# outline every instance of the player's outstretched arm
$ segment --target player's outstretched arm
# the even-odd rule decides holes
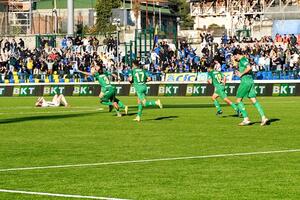
[[[117,75],[112,73],[113,74],[109,74],[113,77],[114,77],[117,82],[120,82],[121,78]]]
[[[90,73],[81,71],[82,70],[78,70],[78,72],[89,76],[93,74]]]

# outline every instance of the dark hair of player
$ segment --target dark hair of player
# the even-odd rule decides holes
[[[99,66],[98,72],[99,74],[103,74],[104,72],[104,67],[103,66]]]
[[[211,70],[215,70],[214,69],[215,64],[213,63],[211,63],[207,68]]]
[[[234,55],[243,55],[243,53],[241,49],[236,49],[231,53]]]
[[[133,63],[133,65],[139,68],[140,66],[140,65],[138,60],[135,60],[131,63]]]

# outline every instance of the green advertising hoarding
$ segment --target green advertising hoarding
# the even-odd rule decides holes
[[[100,86],[96,84],[68,84],[38,85],[31,84],[25,85],[11,85],[7,86],[3,85],[0,85],[0,96],[17,96],[15,97],[24,96],[53,96],[56,94],[63,94],[66,96],[98,96],[101,90]],[[177,84],[152,83],[147,85],[147,95],[150,96],[211,96],[214,92],[214,87],[211,85],[199,83]],[[300,96],[300,83],[257,83],[255,86],[257,96]],[[116,90],[118,96],[136,96],[135,88],[128,83],[123,83],[121,84],[115,84]],[[228,96],[235,96],[238,89],[239,85],[238,83],[229,83],[225,85]]]

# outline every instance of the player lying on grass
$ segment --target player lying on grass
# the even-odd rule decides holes
[[[258,111],[261,117],[261,126],[263,126],[267,124],[268,120],[264,112],[262,107],[256,98],[256,93],[255,86],[253,78],[252,68],[245,54],[245,53],[238,49],[236,49],[233,53],[233,59],[238,62],[238,71],[236,71],[236,75],[240,77],[241,81],[237,92],[237,101],[238,107],[244,119],[239,125],[243,126],[248,125],[251,123],[249,119],[248,114],[242,101],[243,101],[244,98],[249,98],[255,107]]]
[[[162,108],[163,107],[160,100],[152,101],[147,101],[146,99],[147,87],[146,82],[151,81],[151,76],[150,78],[148,74],[143,68],[143,66],[140,66],[138,61],[136,60],[134,61],[133,62],[133,68],[130,74],[129,75],[129,82],[133,83],[133,85],[136,91],[138,99],[138,112],[136,117],[134,120],[139,122],[141,119],[143,107],[157,106],[160,108]]]
[[[100,101],[101,104],[109,106],[111,110],[111,106],[112,107],[114,108],[116,112],[118,117],[120,117],[123,115],[120,113],[120,109],[124,109],[126,115],[127,113],[128,115],[128,106],[125,106],[120,100],[116,98],[116,90],[115,86],[112,85],[108,77],[109,76],[113,76],[117,78],[117,76],[108,72],[104,72],[102,67],[101,67],[97,64],[95,64],[90,73],[79,71],[81,73],[94,76],[96,80],[98,80],[99,83],[101,87],[101,91],[99,95]]]
[[[227,93],[225,87],[226,82],[226,78],[223,73],[222,73],[215,69],[215,65],[210,65],[212,66],[208,67],[208,83],[213,85],[215,88],[214,94],[212,95],[212,99],[216,108],[217,108],[217,115],[221,115],[223,112],[219,103],[217,99],[219,96],[223,100],[234,109],[237,113],[239,115],[238,107],[227,97]]]
[[[36,107],[56,107],[63,106],[67,107],[69,106],[63,94],[57,95],[57,94],[53,97],[52,101],[47,101],[43,98],[45,97],[40,97],[38,98],[36,103],[35,104]]]

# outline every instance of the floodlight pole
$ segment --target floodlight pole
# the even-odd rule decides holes
[[[54,33],[57,34],[58,34],[58,20],[57,5],[57,0],[54,0],[54,4],[53,13],[55,14],[54,19]]]
[[[68,36],[74,36],[74,0],[68,0],[67,4],[68,10],[68,27],[67,25],[68,29],[67,30]]]

